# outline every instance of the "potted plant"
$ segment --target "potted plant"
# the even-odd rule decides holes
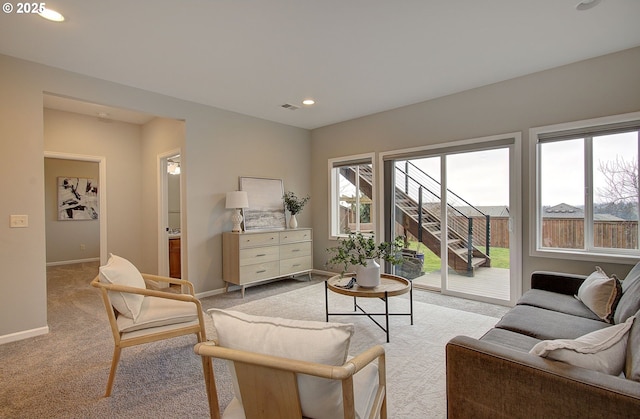
[[[289,227],[293,229],[297,228],[297,221],[296,216],[303,208],[306,203],[310,200],[310,195],[303,198],[298,198],[293,191],[287,191],[283,196],[285,207],[291,214],[289,223]]]
[[[393,242],[383,242],[376,244],[374,237],[370,235],[365,236],[361,233],[356,233],[350,232],[348,237],[338,239],[340,245],[326,249],[331,258],[327,261],[327,265],[342,265],[341,277],[351,265],[356,267],[356,281],[359,286],[368,287],[374,287],[378,285],[380,281],[380,266],[376,260],[383,260],[395,265],[403,262],[402,251],[404,243],[402,236],[397,237]]]

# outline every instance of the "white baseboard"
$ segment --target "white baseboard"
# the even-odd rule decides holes
[[[195,297],[198,299],[199,299],[215,295],[224,294],[225,292],[225,288],[221,288],[221,289],[214,290],[202,292],[203,293],[196,293]]]
[[[41,335],[49,333],[49,329],[48,325],[43,327],[17,332],[6,335],[0,336],[0,345],[7,343],[21,340]]]
[[[96,258],[92,258],[73,260],[50,262],[46,263],[46,266],[56,266],[74,264],[91,262],[100,261],[100,257],[94,257]]]

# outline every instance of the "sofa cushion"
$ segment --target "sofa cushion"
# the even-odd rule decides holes
[[[577,297],[582,302],[601,319],[609,323],[613,322],[614,311],[622,294],[622,287],[615,275],[609,277],[600,267],[596,266],[596,270],[592,274],[587,277],[578,290]]]
[[[111,284],[121,285],[139,288],[146,288],[145,283],[143,278],[139,271],[132,263],[125,259],[115,255],[111,254],[107,264],[99,267],[99,277],[101,282]],[[143,295],[123,292],[117,292],[109,291],[109,297],[114,308],[122,315],[131,319],[135,320],[139,314],[144,297]]]
[[[640,310],[640,263],[635,265],[622,282],[622,296],[619,301],[615,311],[613,319],[616,324],[624,322]]]
[[[568,314],[525,305],[517,305],[505,314],[495,327],[521,333],[541,340],[550,339],[574,339],[590,332],[612,326],[606,322],[574,316]]]
[[[540,340],[526,335],[503,329],[496,328],[492,328],[484,335],[479,339],[485,342],[488,342],[520,351],[525,352],[529,352]]]
[[[238,312],[216,309],[207,310],[212,317],[218,342],[221,346],[275,356],[330,365],[341,366],[346,362],[351,337],[354,332],[354,326],[350,324],[295,320],[250,315]],[[343,414],[341,382],[308,376],[299,375],[298,383],[303,415],[307,417],[320,418],[340,418]],[[237,385],[234,369],[230,368],[231,373],[234,377],[235,397],[242,401]]]
[[[635,314],[635,320],[629,334],[627,345],[625,372],[625,377],[635,381],[640,381],[640,311]]]
[[[630,318],[627,322],[592,332],[574,339],[545,340],[537,344],[531,349],[530,353],[540,356],[568,363],[577,366],[613,375],[619,375],[623,370],[625,366],[626,350],[629,331],[634,319]]]
[[[521,305],[527,305],[564,313],[576,316],[583,317],[595,320],[600,320],[600,318],[583,303],[572,295],[562,294],[554,292],[536,289],[531,289],[523,294],[516,304]]]

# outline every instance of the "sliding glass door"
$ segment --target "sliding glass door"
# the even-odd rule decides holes
[[[487,301],[508,304],[515,300],[519,288],[512,261],[519,260],[519,245],[513,228],[515,215],[512,210],[517,203],[512,196],[517,184],[514,167],[515,157],[514,139],[503,139],[499,141],[481,142],[461,147],[427,150],[422,152],[385,157],[385,209],[388,216],[386,222],[388,237],[404,236],[407,263],[395,268],[397,274],[412,278],[415,287]]]

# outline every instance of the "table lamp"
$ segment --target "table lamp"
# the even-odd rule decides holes
[[[233,225],[232,232],[241,232],[242,230],[241,224],[243,220],[240,209],[248,207],[248,196],[246,191],[235,191],[231,192],[227,192],[226,197],[226,209],[234,209],[234,213],[231,218]]]

